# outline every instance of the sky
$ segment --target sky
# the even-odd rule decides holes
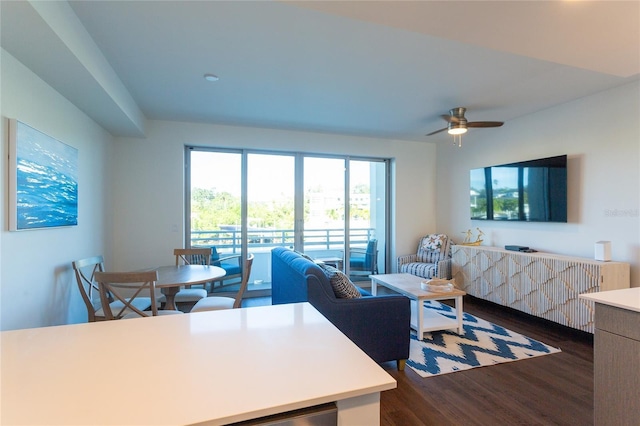
[[[288,196],[293,197],[294,185],[294,157],[289,155],[249,154],[249,195],[251,200],[258,201],[270,200],[282,196]],[[195,187],[213,189],[239,195],[241,191],[240,184],[241,154],[231,153],[200,151],[191,151],[191,186]],[[329,191],[342,190],[344,179],[344,163],[343,159],[305,157],[305,179],[313,181],[306,181],[307,186],[320,186]],[[352,186],[362,183],[369,184],[369,171],[368,162],[362,161],[352,161]]]

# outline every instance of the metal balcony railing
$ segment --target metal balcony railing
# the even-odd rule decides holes
[[[229,225],[228,229],[191,231],[191,246],[215,246],[219,252],[230,253],[236,253],[240,251],[241,243],[241,230]],[[280,246],[294,248],[294,229],[249,229],[247,236],[249,250],[269,249]],[[345,242],[344,229],[304,229],[304,251],[340,250],[344,248]],[[356,228],[350,230],[349,237],[351,247],[365,247],[370,239],[375,236],[375,228]]]

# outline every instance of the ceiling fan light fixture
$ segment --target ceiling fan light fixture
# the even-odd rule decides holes
[[[466,126],[463,126],[458,123],[450,123],[448,127],[448,134],[453,135],[460,135],[465,134],[468,130]]]
[[[208,73],[209,74],[204,74],[204,76],[203,76],[205,80],[211,82],[215,82],[219,80],[219,77],[216,75]]]
[[[454,137],[454,141],[458,138],[458,145],[461,146],[461,136],[467,132],[468,128],[484,128],[499,127],[503,125],[503,122],[493,121],[480,121],[468,122],[464,115],[466,108],[462,107],[456,107],[458,108],[453,108],[449,111],[449,115],[441,115],[441,118],[448,122],[447,127],[442,128],[427,134],[426,136],[431,136],[447,130],[448,133]]]

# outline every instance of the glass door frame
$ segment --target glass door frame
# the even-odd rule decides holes
[[[191,245],[191,175],[190,170],[191,164],[190,157],[192,152],[197,151],[224,153],[233,153],[241,155],[241,169],[240,173],[241,185],[240,252],[244,257],[248,251],[248,159],[250,154],[294,156],[294,203],[293,250],[304,251],[304,158],[311,157],[332,159],[339,159],[344,161],[344,238],[344,271],[348,276],[349,270],[349,257],[351,225],[349,220],[351,212],[350,203],[350,161],[364,161],[376,163],[385,163],[385,172],[384,229],[375,231],[384,233],[384,250],[378,258],[382,260],[382,273],[389,270],[388,248],[391,232],[391,172],[392,160],[388,158],[379,158],[359,156],[320,154],[316,153],[296,152],[233,148],[225,148],[185,145],[185,156],[184,160],[185,178],[185,248]],[[248,291],[251,295],[262,296],[254,291]]]

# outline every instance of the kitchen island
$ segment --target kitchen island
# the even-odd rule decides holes
[[[640,412],[640,345],[640,288],[632,288],[584,294],[579,298],[595,302],[594,370],[594,422],[596,426],[605,425],[637,425]]]
[[[380,391],[396,388],[396,381],[307,302],[170,316],[163,316],[9,331],[0,333],[2,347],[1,424],[57,424],[146,425],[227,424],[332,403],[337,407],[337,425],[377,425],[380,421]]]

